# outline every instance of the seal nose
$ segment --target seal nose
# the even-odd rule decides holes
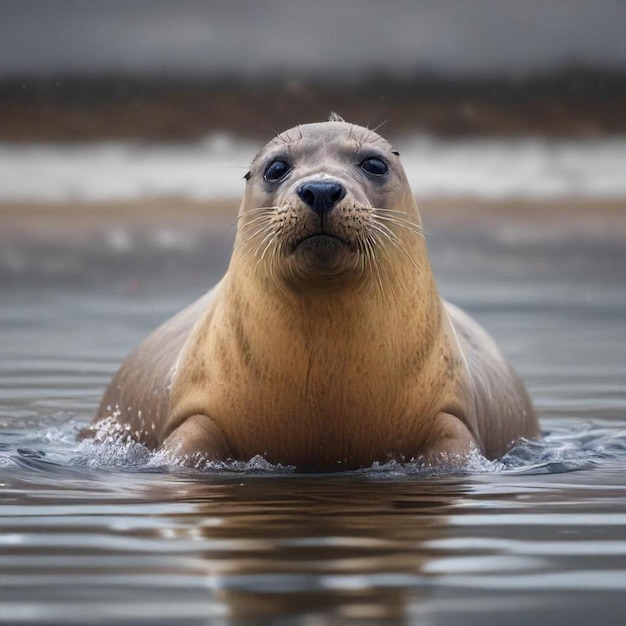
[[[345,188],[339,182],[323,181],[310,181],[298,186],[297,193],[304,203],[321,216],[328,212],[345,196],[346,192]]]

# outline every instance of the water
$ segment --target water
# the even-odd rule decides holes
[[[75,434],[92,417],[105,384],[129,349],[157,324],[198,295],[224,271],[232,238],[225,223],[198,224],[193,237],[182,228],[175,246],[154,235],[158,226],[144,224],[142,230],[31,243],[0,235],[0,622],[4,624],[433,624],[621,624],[626,610],[626,301],[626,252],[624,218],[600,212],[590,222],[578,217],[463,216],[450,219],[431,211],[426,217],[435,268],[443,294],[475,315],[494,335],[527,382],[541,418],[545,440],[522,445],[499,463],[476,458],[461,472],[388,465],[345,474],[303,475],[257,461],[207,472],[173,467],[138,445],[76,443]]]
[[[147,144],[128,142],[105,142],[73,144],[0,144],[0,200],[21,201],[142,199],[148,197],[183,197],[200,199],[228,197],[240,197],[243,187],[242,179],[260,145],[235,139],[227,135],[216,134],[194,143],[166,144]],[[463,195],[485,198],[534,198],[583,197],[626,198],[626,137],[582,141],[544,138],[492,139],[477,138],[453,140],[417,135],[397,142],[412,188],[421,195],[455,197]]]

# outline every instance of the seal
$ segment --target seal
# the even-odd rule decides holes
[[[475,450],[490,458],[500,457],[519,439],[539,436],[538,422],[525,387],[486,332],[464,312],[440,298],[430,265],[420,216],[397,151],[375,132],[334,117],[332,121],[302,125],[278,135],[257,154],[248,173],[231,260],[224,278],[206,295],[157,329],[126,359],[106,391],[95,421],[113,417],[136,439],[153,448],[166,450],[194,465],[208,461],[247,460],[260,454],[272,463],[318,470],[367,467],[378,461],[420,459],[430,464],[462,461]]]

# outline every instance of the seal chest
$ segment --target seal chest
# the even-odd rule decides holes
[[[490,457],[502,455],[518,438],[538,436],[538,424],[525,388],[483,329],[467,316],[440,299],[430,267],[419,214],[396,150],[375,132],[340,121],[303,125],[277,136],[257,154],[248,173],[233,253],[226,275],[212,292],[155,331],[130,355],[107,390],[96,419],[107,417],[114,406],[117,416],[141,441],[167,450],[193,463],[264,456],[271,462],[322,469],[369,466],[373,461],[423,459],[428,462],[459,462],[475,449]]]

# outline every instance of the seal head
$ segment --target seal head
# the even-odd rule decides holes
[[[375,133],[364,128],[338,121],[300,126],[277,136],[255,158],[247,175],[248,185],[241,211],[236,250],[244,248],[264,262],[258,264],[267,279],[279,281],[294,288],[329,288],[333,285],[355,285],[380,273],[380,250],[389,246],[399,249],[407,246],[406,235],[410,233],[421,235],[421,224],[412,198],[407,197],[408,184],[397,153],[388,142]],[[410,210],[398,210],[392,207],[406,207]]]

